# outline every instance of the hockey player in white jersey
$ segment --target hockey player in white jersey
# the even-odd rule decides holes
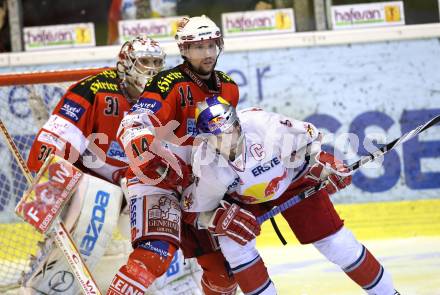
[[[345,166],[332,155],[321,150],[320,145],[321,135],[312,124],[254,108],[238,112],[222,98],[213,96],[198,104],[196,122],[199,133],[199,144],[193,153],[193,172],[196,177],[195,182],[185,190],[182,205],[186,212],[199,212],[196,222],[198,226],[207,228],[218,235],[222,252],[230,264],[235,277],[245,294],[276,294],[275,288],[269,277],[265,266],[255,247],[255,238],[259,233],[260,229],[255,216],[260,216],[269,210],[310,187],[315,186],[328,178],[329,184],[315,194],[281,213],[302,245],[312,243],[327,259],[336,264],[357,284],[364,289],[367,294],[396,295],[391,277],[373,255],[344,227],[343,223],[330,200],[329,195],[351,184],[351,176],[341,177],[334,172],[345,172]]]

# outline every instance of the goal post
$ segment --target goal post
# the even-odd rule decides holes
[[[87,69],[5,74],[0,75],[0,116],[14,142],[24,159],[27,159],[30,148],[35,136],[67,89],[71,84],[88,76],[96,74],[104,70],[104,68],[97,68],[93,69]],[[11,153],[5,140],[2,136],[0,142],[0,157],[1,161],[0,170],[0,294],[10,289],[14,289],[20,286],[22,273],[28,271],[31,255],[36,255],[39,248],[39,242],[43,241],[44,236],[16,216],[14,211],[15,207],[28,186],[27,181]]]

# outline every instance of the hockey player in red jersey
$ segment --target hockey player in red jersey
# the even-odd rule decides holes
[[[114,278],[109,294],[125,294],[128,289],[141,293],[167,269],[174,252],[181,247],[186,257],[196,257],[198,262],[203,267],[202,287],[205,294],[235,294],[236,284],[226,267],[226,263],[216,241],[207,230],[197,230],[188,224],[182,224],[181,220],[188,217],[182,215],[179,204],[181,189],[190,184],[187,165],[190,161],[191,149],[196,132],[195,125],[195,112],[197,103],[214,94],[224,95],[229,98],[232,105],[238,105],[238,87],[231,78],[222,72],[214,70],[219,55],[223,48],[223,38],[217,25],[204,15],[199,17],[185,18],[180,22],[176,35],[176,39],[184,62],[176,67],[162,72],[149,80],[138,102],[121,123],[119,137],[130,161],[130,168],[127,173],[131,219],[133,251],[126,265],[121,268]]]
[[[324,188],[292,207],[281,213],[298,239],[303,244],[313,244],[327,259],[336,264],[356,283],[369,294],[393,295],[398,293],[394,289],[391,277],[377,260],[353,235],[344,225],[328,196],[348,186],[351,182],[351,176],[339,176],[341,172],[346,172],[346,167],[331,154],[321,151],[320,142],[321,136],[312,124],[254,108],[240,111],[237,115],[234,107],[222,98],[215,95],[198,104],[198,114],[196,121],[201,141],[194,154],[193,171],[198,180],[183,191],[183,207],[185,211],[200,212],[197,222],[201,228],[207,228],[218,235],[221,248],[231,267],[237,281],[245,294],[276,294],[262,260],[255,247],[255,239],[260,230],[255,216],[259,216],[297,194],[328,179],[329,183]],[[229,198],[223,200],[225,193]]]
[[[186,257],[196,257],[198,262],[203,267],[202,287],[205,294],[235,294],[236,284],[227,267],[216,240],[208,230],[196,230],[193,226],[180,222],[190,216],[183,216],[179,205],[180,193],[190,182],[187,165],[190,161],[193,140],[196,135],[195,119],[196,105],[207,96],[216,94],[228,97],[230,103],[235,106],[239,99],[238,87],[231,78],[222,72],[214,70],[219,55],[223,48],[223,40],[219,27],[204,15],[199,17],[185,18],[180,22],[176,35],[176,39],[184,62],[176,67],[162,72],[149,80],[138,102],[120,124],[119,138],[130,161],[130,168],[127,173],[130,206],[133,250],[127,262],[115,276],[108,294],[128,294],[129,290],[135,294],[142,294],[148,286],[166,271],[175,251],[181,247]]]
[[[146,37],[139,37],[125,43],[120,50],[116,69],[108,69],[94,76],[88,77],[74,84],[69,88],[55,108],[51,116],[38,133],[31,149],[28,160],[28,166],[32,172],[37,172],[49,154],[56,153],[68,159],[84,172],[101,178],[119,185],[119,180],[124,174],[127,166],[126,157],[116,138],[116,131],[124,115],[137,100],[143,89],[147,80],[162,69],[164,64],[165,53],[156,41]]]

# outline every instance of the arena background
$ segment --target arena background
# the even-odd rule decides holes
[[[440,25],[416,25],[403,27],[368,29],[348,32],[300,33],[289,39],[284,37],[248,38],[227,41],[225,53],[219,59],[218,68],[231,75],[240,87],[241,97],[240,107],[258,106],[303,120],[311,121],[327,134],[326,140],[327,148],[334,149],[350,163],[365,153],[374,138],[379,144],[390,141],[440,113]],[[393,275],[401,294],[440,294],[440,126],[436,126],[388,154],[383,160],[356,173],[351,187],[332,197],[348,228],[376,254]],[[277,218],[289,244],[283,247],[267,223],[257,243],[281,294],[361,294],[360,290],[310,246],[299,246],[283,221]],[[100,66],[113,66],[118,46],[104,48],[54,52],[39,55],[39,59],[35,60],[35,54],[17,53],[0,56],[0,73]],[[0,87],[0,108],[8,110],[18,121],[29,119],[30,113],[25,92],[16,87]],[[11,158],[5,146],[1,145],[0,187],[21,190],[12,186]],[[47,109],[51,110],[63,92],[55,87],[42,87],[38,90],[43,94]],[[33,137],[37,130],[25,130],[12,121],[6,123],[14,137]],[[180,61],[176,46],[172,42],[164,44],[168,52],[167,67],[172,67]],[[0,205],[0,222],[7,222],[4,211],[13,209],[16,199]],[[355,141],[347,142],[345,133],[357,134],[360,144],[357,150]]]

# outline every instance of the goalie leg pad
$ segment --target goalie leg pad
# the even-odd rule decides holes
[[[76,244],[81,255],[89,269],[92,271],[102,257],[112,235],[113,230],[116,225],[119,213],[122,195],[120,188],[108,182],[92,176],[84,174],[71,200],[62,213],[63,219]],[[63,256],[62,251],[55,246],[52,239],[46,239],[35,258],[31,262],[31,270],[23,275],[23,289],[32,292],[38,291],[43,294],[59,294],[74,295],[78,294],[80,287],[76,281],[69,265]]]
[[[270,278],[266,267],[256,248],[256,239],[253,240],[242,246],[226,236],[219,236],[219,242],[223,253],[226,259],[229,263],[232,271],[237,282],[244,294],[262,294],[267,295],[272,294],[276,294],[276,290],[274,285]]]
[[[217,251],[206,254],[197,257],[197,261],[202,268],[203,272],[201,283],[204,294],[209,295],[234,295],[236,292],[238,286],[231,272],[228,264],[223,255],[220,251]]]
[[[383,267],[369,251],[366,247],[359,243],[350,231],[343,227],[341,230],[334,234],[313,244],[327,259],[341,267],[344,272],[356,283],[364,289],[369,294],[394,294],[394,287],[390,275],[385,271]]]

